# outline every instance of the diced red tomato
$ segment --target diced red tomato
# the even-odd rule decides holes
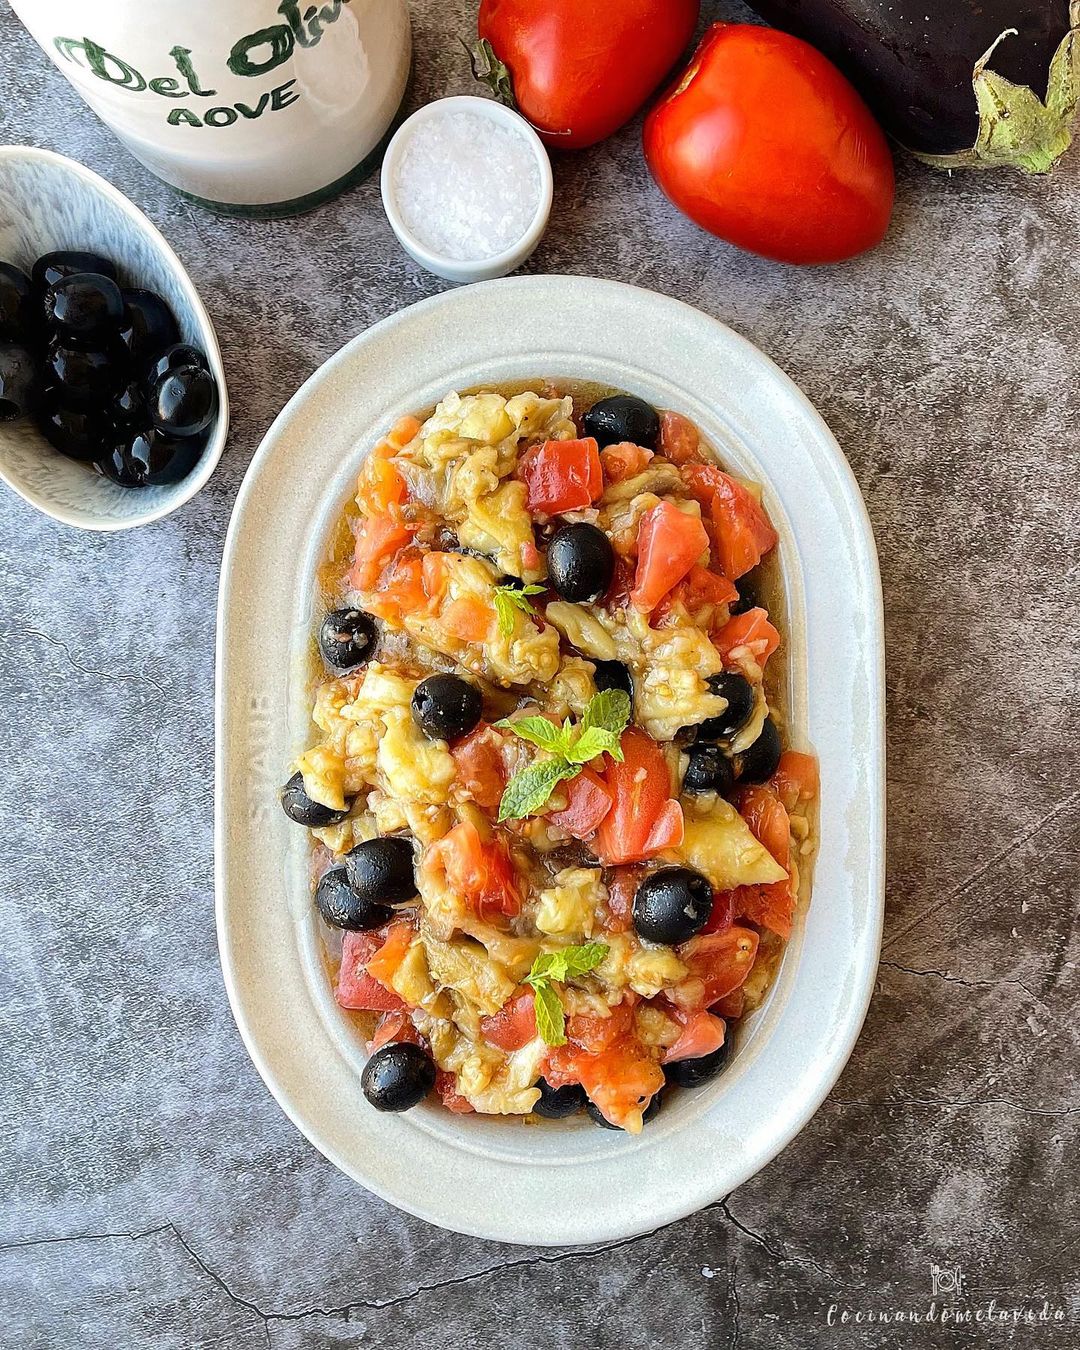
[[[366,966],[385,941],[386,929],[376,932],[344,933],[342,956],[335,993],[336,1000],[341,1007],[357,1010],[392,1012],[405,1009],[405,1002],[395,993],[387,989],[366,972]]]
[[[604,475],[609,483],[614,484],[628,480],[644,472],[654,455],[653,451],[629,442],[623,442],[607,446],[599,452]]]
[[[437,1069],[435,1087],[444,1108],[455,1114],[467,1114],[474,1113],[475,1109],[466,1099],[458,1093],[456,1075],[441,1069]]]
[[[793,812],[798,804],[816,798],[820,790],[819,766],[816,757],[801,752],[785,751],[781,756],[778,768],[770,782],[788,812]]]
[[[613,865],[644,861],[669,848],[679,847],[683,839],[684,825],[681,807],[671,796],[671,777],[666,760],[657,743],[637,728],[629,728],[623,735],[621,742],[624,759],[621,764],[607,758],[604,779],[613,799],[612,809],[603,820],[593,842],[594,851],[606,864]]]
[[[350,574],[350,585],[359,590],[366,591],[373,589],[377,584],[384,566],[401,550],[411,542],[415,527],[407,524],[395,515],[390,513],[361,519],[357,524],[354,549],[354,565]]]
[[[676,1014],[684,1023],[681,1036],[664,1054],[662,1063],[672,1063],[682,1060],[700,1058],[715,1052],[724,1044],[726,1031],[725,1023],[722,1019],[705,1010],[696,1010],[690,1013]]]
[[[487,723],[481,723],[472,733],[452,746],[450,751],[457,767],[459,784],[482,809],[489,812],[497,812],[510,775],[506,760],[506,743],[503,737]]]
[[[417,550],[406,550],[395,558],[378,579],[376,593],[367,600],[366,609],[377,617],[399,622],[405,614],[422,611],[428,602],[423,579],[423,556]],[[351,581],[355,586],[356,580],[354,567]]]
[[[368,1047],[371,1053],[389,1043],[405,1043],[420,1044],[422,1039],[407,1012],[387,1012],[381,1018]]]
[[[735,804],[753,833],[782,867],[790,868],[790,820],[787,810],[771,785],[755,785],[742,788],[735,797]],[[796,897],[789,877],[774,883],[740,887],[728,893],[735,914],[773,931],[786,940],[790,937]]]
[[[489,842],[483,842],[475,825],[470,821],[463,821],[440,840],[430,846],[423,862],[425,868],[442,869],[450,887],[460,895],[483,921],[492,922],[501,917],[513,917],[520,911],[522,900],[520,882],[503,839],[494,836]]]
[[[738,590],[727,578],[700,566],[695,565],[691,570],[687,578],[678,585],[659,603],[652,615],[651,626],[655,628],[662,625],[677,605],[683,606],[695,625],[709,631],[722,628],[729,618],[729,606],[738,596]]]
[[[579,1014],[567,1020],[567,1038],[589,1054],[597,1054],[608,1050],[623,1041],[634,1038],[634,1007],[637,1001],[636,997],[629,997],[612,1009],[609,1017]]]
[[[441,622],[444,629],[462,642],[479,644],[485,642],[490,634],[495,618],[494,610],[490,608],[478,597],[466,596],[453,601],[442,611]]]
[[[525,482],[528,494],[527,502],[530,512],[554,515],[589,506],[601,496],[603,489],[603,474],[597,441],[590,436],[579,440],[549,440],[526,451],[519,462],[518,476]]]
[[[735,581],[758,564],[777,544],[778,537],[762,506],[745,486],[712,465],[690,463],[683,466],[683,477],[691,493],[708,515],[710,539],[716,560],[728,579]]]
[[[613,582],[600,604],[609,611],[624,609],[629,603],[629,597],[634,581],[635,567],[633,563],[617,554]]]
[[[419,433],[421,429],[421,422],[416,416],[407,414],[398,419],[395,423],[386,440],[394,450],[401,450],[412,441]]]
[[[614,875],[608,886],[608,915],[603,925],[605,932],[627,932],[633,927],[632,908],[634,899],[645,869],[638,867],[619,867],[614,870]]]
[[[735,925],[722,932],[711,934],[699,934],[678,948],[679,959],[687,966],[694,981],[700,981],[702,988],[689,1005],[676,989],[676,1000],[680,1006],[710,1007],[742,985],[748,977],[756,958],[760,936],[753,930]]]
[[[657,1062],[632,1046],[620,1045],[596,1055],[584,1054],[578,1057],[575,1066],[577,1078],[591,1100],[609,1122],[621,1128],[634,1130],[640,1127],[641,1114],[651,1099],[664,1085],[664,1075]]]
[[[510,1053],[520,1049],[537,1036],[534,996],[531,991],[525,990],[508,1001],[498,1014],[481,1019],[480,1025],[483,1038],[494,1046]]]
[[[727,669],[740,669],[752,682],[760,679],[760,673],[780,644],[780,634],[769,620],[767,612],[760,607],[732,617],[724,627],[712,637]]]
[[[631,604],[641,612],[650,613],[668,593],[685,578],[709,547],[709,537],[700,520],[681,511],[669,501],[662,501],[642,515],[638,536],[638,556],[634,587],[630,595]]]
[[[740,987],[719,1000],[712,1006],[711,1011],[716,1015],[730,1021],[736,1020],[744,1014],[746,1002],[745,991]]]
[[[396,995],[392,987],[392,981],[403,961],[407,952],[415,937],[415,931],[410,923],[404,922],[394,922],[386,931],[386,940],[379,949],[367,962],[367,974],[382,985],[387,991]]]
[[[567,798],[567,806],[561,810],[549,813],[546,819],[576,839],[583,841],[592,837],[612,808],[612,794],[606,783],[591,769],[586,767],[578,776],[561,787]]]
[[[736,917],[733,891],[714,892],[713,906],[709,919],[700,932],[707,934],[722,932],[731,927]]]
[[[388,457],[394,449],[385,442],[367,460],[359,485],[363,509],[373,517],[393,514],[393,508],[398,507],[407,499],[407,487],[405,479]]]
[[[673,463],[679,465],[702,462],[700,451],[700,434],[694,424],[680,414],[670,411],[665,411],[660,414],[660,453]]]

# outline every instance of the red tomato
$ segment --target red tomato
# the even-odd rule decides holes
[[[406,1042],[414,1044],[421,1044],[421,1038],[408,1013],[404,1011],[384,1013],[368,1046],[369,1054],[389,1043],[399,1043]]]
[[[660,453],[671,462],[677,465],[702,461],[699,449],[700,445],[700,434],[696,426],[686,418],[679,414],[671,411],[665,411],[660,414]]]
[[[790,822],[787,810],[771,785],[755,785],[742,788],[733,801],[754,835],[768,850],[778,863],[786,869],[790,867]],[[740,887],[727,893],[736,914],[776,933],[786,940],[790,937],[796,898],[790,878],[774,883]]]
[[[733,582],[757,565],[777,544],[778,537],[761,505],[745,486],[712,465],[688,464],[683,467],[682,475],[692,495],[706,514],[711,546],[720,569]]]
[[[612,807],[612,794],[605,782],[592,769],[586,768],[577,776],[559,789],[567,796],[567,806],[562,810],[549,813],[546,819],[576,839],[583,841],[592,837]]]
[[[472,733],[451,747],[451,753],[457,767],[459,784],[483,810],[496,813],[510,776],[505,757],[506,742],[503,737],[488,724],[482,722]]]
[[[378,580],[376,594],[365,602],[367,610],[378,617],[400,622],[403,615],[421,610],[427,606],[429,598],[424,588],[423,577],[423,556],[416,550],[407,550],[397,555]],[[357,570],[355,566],[349,581],[357,587]]]
[[[553,515],[590,506],[603,493],[603,475],[597,440],[590,438],[565,441],[549,440],[526,451],[519,462],[518,476],[527,486],[527,503],[530,511]]]
[[[622,442],[605,447],[599,452],[604,475],[609,483],[618,483],[632,478],[644,472],[654,455],[653,451],[636,445],[631,442]]]
[[[699,1010],[691,1013],[676,1014],[684,1023],[683,1031],[678,1041],[668,1048],[662,1059],[663,1064],[672,1063],[680,1060],[700,1058],[715,1052],[724,1044],[726,1029],[724,1021],[707,1011]]]
[[[495,612],[477,596],[465,596],[451,602],[444,610],[441,616],[442,627],[450,634],[466,644],[481,644],[487,640],[496,618]]]
[[[627,932],[633,927],[632,908],[637,889],[644,874],[644,869],[639,867],[617,867],[608,886],[608,914],[603,926],[606,932]]]
[[[709,547],[709,538],[700,520],[681,511],[669,501],[662,501],[642,515],[638,535],[638,557],[634,586],[630,594],[631,604],[641,612],[648,613],[676,586],[685,578]]]
[[[590,1054],[597,1054],[612,1048],[617,1044],[634,1038],[634,1009],[636,997],[630,996],[611,1010],[611,1016],[577,1015],[568,1019],[567,1034],[569,1040]]]
[[[727,578],[696,565],[685,580],[660,602],[652,616],[651,626],[658,627],[668,618],[675,606],[681,605],[696,625],[708,631],[721,627],[729,617],[729,605],[738,598],[738,589]]]
[[[467,1114],[474,1113],[475,1109],[467,1100],[457,1092],[457,1082],[456,1075],[439,1068],[436,1073],[436,1091],[444,1108],[454,1114]]]
[[[745,991],[740,987],[715,1003],[711,1009],[714,1014],[729,1021],[736,1020],[742,1016],[745,1010]]]
[[[770,28],[716,23],[707,32],[686,73],[646,118],[644,134],[645,153],[652,173],[669,199],[698,225],[733,244],[780,261],[801,264],[827,263],[849,258],[877,245],[887,232],[894,196],[893,164],[886,138],[856,91],[828,59],[805,42]]]
[[[376,585],[383,567],[394,555],[411,542],[415,526],[406,524],[393,514],[386,514],[362,519],[357,525],[354,549],[354,564],[350,577],[350,584],[357,590],[370,590]]]
[[[577,1078],[591,1100],[609,1122],[621,1128],[636,1128],[640,1126],[642,1112],[652,1098],[664,1085],[664,1075],[658,1064],[633,1045],[620,1045],[596,1055],[582,1054],[574,1061]]]
[[[400,967],[415,936],[415,931],[410,923],[399,921],[391,924],[386,931],[386,939],[375,954],[367,960],[367,974],[382,985],[391,994],[397,997],[396,992],[392,988],[392,979]]]
[[[714,892],[713,907],[709,918],[701,931],[705,934],[720,933],[731,927],[736,917],[735,904],[734,899],[736,892],[731,891]]]
[[[511,917],[520,912],[522,900],[519,880],[504,841],[497,836],[485,843],[472,821],[463,821],[440,840],[430,846],[422,864],[426,868],[443,870],[448,884],[463,897],[484,922],[494,922],[500,917]]]
[[[671,799],[671,778],[667,763],[658,745],[640,729],[630,728],[623,735],[621,742],[624,759],[621,763],[608,759],[603,777],[613,797],[613,806],[597,832],[592,846],[600,859],[609,865],[643,861],[666,849],[680,846],[683,836],[683,815],[678,802]]]
[[[534,997],[532,991],[524,991],[507,1002],[498,1014],[481,1019],[480,1026],[483,1037],[492,1045],[510,1053],[522,1048],[537,1036]]]
[[[708,1008],[741,986],[749,975],[755,961],[759,942],[759,934],[745,927],[734,926],[722,932],[713,934],[699,934],[677,949],[679,958],[688,968],[692,977],[703,985],[700,995],[693,998],[692,1006]],[[681,997],[679,1003],[684,1006]]]
[[[489,43],[512,79],[514,103],[549,145],[563,149],[579,149],[607,138],[634,115],[667,75],[690,42],[697,22],[701,0],[558,0],[481,0],[478,21],[479,36]]]
[[[755,608],[733,617],[712,639],[728,669],[738,668],[753,682],[758,680],[768,660],[780,645],[780,634],[768,619],[767,610]]]
[[[397,994],[387,989],[365,971],[368,963],[385,941],[386,929],[377,932],[345,933],[343,940],[342,959],[335,991],[336,1000],[342,1007],[357,1010],[392,1012],[405,1009],[405,1003]]]
[[[798,804],[815,798],[820,791],[819,765],[815,757],[801,752],[785,751],[781,756],[780,762],[771,782],[774,789],[788,811],[794,811]]]

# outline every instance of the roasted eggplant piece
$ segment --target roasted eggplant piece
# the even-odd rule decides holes
[[[910,150],[939,167],[1011,166],[1029,172],[1047,172],[1068,146],[1080,93],[1080,0],[859,0],[749,0],[756,12],[769,23],[804,39],[828,55],[857,86],[887,131]]]

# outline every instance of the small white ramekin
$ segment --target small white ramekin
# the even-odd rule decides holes
[[[547,150],[531,126],[516,112],[492,99],[470,96],[457,96],[435,101],[422,107],[403,123],[388,146],[382,166],[381,187],[384,209],[395,235],[408,254],[425,269],[447,280],[459,283],[477,282],[506,276],[522,265],[536,249],[547,227],[553,201],[553,176]],[[517,242],[503,252],[484,259],[464,260],[452,259],[431,251],[410,231],[403,218],[396,199],[396,171],[410,138],[420,123],[456,112],[469,112],[483,116],[518,133],[533,150],[540,178],[540,198],[536,212],[527,230]]]

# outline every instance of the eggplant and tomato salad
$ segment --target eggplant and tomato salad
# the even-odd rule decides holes
[[[905,147],[944,167],[1006,165],[1037,173],[1050,169],[1069,144],[1080,91],[1080,0],[901,0],[749,0],[754,10],[770,23],[813,44],[834,61],[856,85],[886,129]]]
[[[312,715],[318,737],[297,759],[281,800],[287,815],[315,836],[314,890],[337,1002],[358,1016],[371,1052],[362,1084],[378,1110],[407,1110],[433,1091],[450,1112],[563,1118],[585,1109],[596,1123],[636,1134],[671,1086],[697,1086],[719,1073],[729,1053],[732,1024],[763,1000],[807,885],[817,787],[817,761],[786,746],[776,652],[783,639],[765,604],[777,537],[755,485],[723,471],[691,422],[628,395],[542,386],[447,396],[427,419],[402,418],[368,456],[319,574],[320,627]]]

